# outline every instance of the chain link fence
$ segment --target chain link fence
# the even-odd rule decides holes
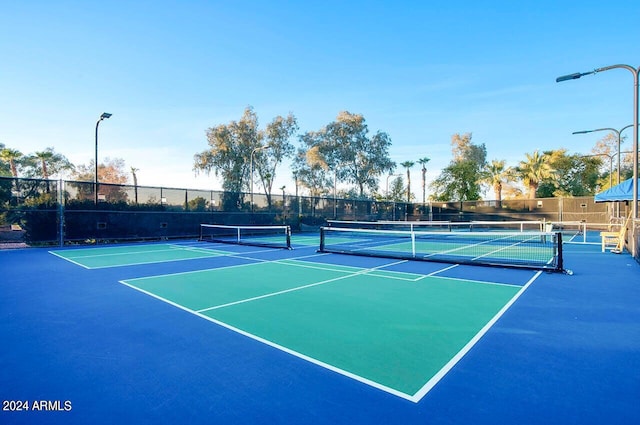
[[[200,223],[238,225],[288,224],[295,231],[315,231],[328,219],[366,221],[386,220],[459,221],[487,221],[528,220],[589,223],[595,227],[606,227],[616,217],[627,213],[629,206],[620,207],[610,203],[595,203],[593,197],[526,199],[495,201],[407,203],[325,197],[292,196],[284,194],[257,194],[159,187],[108,184],[88,182],[0,177],[0,244],[14,246],[112,242],[132,240],[152,240],[198,237]],[[629,232],[638,238],[638,222]]]

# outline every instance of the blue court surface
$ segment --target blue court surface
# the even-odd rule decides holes
[[[0,399],[0,424],[634,424],[640,424],[640,266],[629,254],[602,253],[596,244],[565,244],[564,264],[574,274],[318,253],[316,237],[293,235],[293,250],[186,241],[60,248],[35,248],[0,251]]]

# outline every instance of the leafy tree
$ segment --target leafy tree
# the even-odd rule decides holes
[[[258,128],[258,118],[252,107],[247,107],[240,121],[232,121],[228,124],[223,124],[207,129],[208,149],[194,155],[194,169],[196,173],[202,171],[208,174],[213,171],[215,175],[222,178],[222,185],[227,194],[235,194],[224,201],[225,205],[240,207],[243,203],[242,191],[251,190],[251,179],[257,177],[251,174],[251,164],[263,186],[270,205],[272,187],[277,167],[283,159],[293,155],[295,147],[288,141],[298,129],[297,122],[294,116],[290,114],[286,117],[277,116],[263,131]]]
[[[194,156],[194,172],[203,171],[208,174],[213,171],[214,175],[222,178],[222,186],[225,191],[236,192],[241,192],[249,187],[251,153],[257,148],[262,147],[262,136],[258,129],[258,121],[257,116],[251,107],[247,107],[240,121],[232,121],[228,124],[223,124],[207,129],[208,149]]]
[[[213,170],[214,175],[222,178],[222,187],[225,192],[225,197],[222,201],[225,210],[240,209],[244,203],[242,192],[250,187],[251,172],[250,168],[252,153],[261,152],[256,149],[262,148],[262,135],[258,128],[258,119],[252,107],[247,107],[240,120],[212,127],[207,130],[207,141],[210,148],[194,155],[194,169],[196,173],[203,171],[208,175]]]
[[[2,143],[0,143],[0,176],[11,176],[11,171],[9,162],[4,160],[2,153],[5,149],[5,145]]]
[[[260,150],[260,155],[255,157],[255,169],[266,193],[268,205],[270,206],[272,201],[272,188],[276,173],[277,168],[284,158],[290,158],[296,149],[290,141],[291,137],[298,131],[298,125],[295,116],[289,114],[286,118],[281,116],[274,118],[272,122],[268,124],[264,132],[264,138],[269,149]]]
[[[316,149],[314,154],[317,158],[316,164],[324,168],[324,164],[332,171],[336,180],[351,183],[357,186],[359,197],[363,197],[366,189],[372,192],[378,189],[378,177],[383,174],[394,170],[395,164],[389,158],[388,150],[391,144],[391,139],[386,133],[378,131],[372,137],[368,137],[368,128],[362,115],[344,111],[339,113],[336,120],[317,132],[308,133],[301,138],[304,150]]]
[[[192,211],[197,211],[199,212],[206,211],[207,200],[204,198],[199,196],[195,198],[188,201],[187,206],[187,210]]]
[[[546,151],[544,153],[548,158],[549,165],[554,171],[553,175],[549,178],[543,179],[540,183],[537,191],[538,197],[569,196],[589,196],[594,194],[599,180],[599,168],[603,162],[601,158],[597,156],[583,156],[578,154],[568,155],[565,148],[560,150]]]
[[[98,167],[98,177],[99,183],[104,184],[99,187],[99,193],[103,194],[109,202],[113,202],[126,201],[127,196],[125,191],[121,187],[108,185],[123,185],[127,183],[128,179],[128,174],[125,168],[125,161],[120,158],[111,158],[107,157]],[[93,182],[95,178],[95,173],[94,160],[91,160],[88,165],[82,164],[77,166],[72,176],[77,182]],[[82,199],[90,199],[93,190],[93,185],[81,184],[76,184],[78,191],[78,197]]]
[[[297,153],[293,161],[293,171],[296,175],[297,180],[301,185],[309,190],[311,196],[318,197],[328,193],[328,189],[331,185],[331,181],[328,175],[329,167],[319,154],[318,146],[314,146],[315,133],[306,133],[299,138],[304,143],[314,147],[308,148],[303,147],[298,149]]]
[[[480,187],[478,183],[478,177],[479,173],[478,166],[474,161],[467,160],[453,162],[443,170],[438,178],[431,185],[434,190],[434,199],[438,201],[461,201],[476,200],[480,199]]]
[[[544,153],[541,155],[537,150],[532,154],[525,154],[526,160],[520,162],[520,165],[516,168],[516,172],[520,177],[529,190],[529,199],[534,199],[536,196],[536,192],[541,182],[546,179],[554,180],[555,173],[550,163],[550,157]]]
[[[404,202],[406,194],[403,178],[400,176],[391,181],[388,194],[386,200],[394,202]]]
[[[486,159],[486,148],[485,144],[477,145],[472,142],[472,133],[466,133],[462,135],[457,133],[452,136],[451,141],[453,161],[455,162],[460,161],[471,161],[477,164],[479,169],[485,166]]]
[[[431,185],[435,192],[433,196],[434,200],[447,201],[463,201],[480,199],[480,186],[479,182],[482,177],[482,171],[486,162],[486,148],[484,144],[478,145],[471,142],[472,137],[470,133],[462,134],[454,134],[451,141],[453,158],[449,166],[442,170],[441,174]]]

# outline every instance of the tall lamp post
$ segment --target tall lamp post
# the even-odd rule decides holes
[[[96,124],[95,135],[95,156],[94,160],[95,170],[95,179],[94,177],[95,185],[94,190],[95,200],[95,204],[98,205],[98,185],[99,181],[98,176],[98,131],[99,125],[102,120],[110,118],[113,114],[104,112],[99,118]]]
[[[251,151],[250,160],[250,196],[251,212],[255,211],[254,210],[254,202],[253,198],[254,186],[254,154],[258,151],[263,150],[269,148],[269,144],[265,146],[260,146],[255,148]]]
[[[620,177],[621,161],[620,157],[621,141],[621,133],[628,128],[633,127],[633,124],[631,124],[626,126],[619,130],[612,128],[601,128],[590,130],[578,131],[571,133],[575,135],[578,134],[585,134],[594,132],[605,131],[611,131],[617,134],[617,152],[618,156],[617,167],[617,184],[621,183],[620,182]],[[611,181],[610,184],[611,187]]]
[[[632,217],[638,220],[638,149],[639,129],[638,122],[640,118],[639,109],[639,83],[640,67],[636,68],[623,64],[618,64],[600,68],[584,73],[577,73],[561,76],[556,79],[556,82],[561,82],[569,80],[581,78],[583,76],[618,68],[627,70],[633,74],[634,82],[634,99],[633,124],[634,131],[633,138],[633,176]],[[636,238],[635,231],[635,226],[632,226],[632,234],[631,251],[637,256]]]
[[[633,123],[634,132],[633,137],[633,182],[632,215],[634,219],[638,219],[638,129],[638,122],[640,118],[639,111],[639,81],[640,67],[636,68],[623,64],[614,65],[598,68],[592,71],[584,73],[577,73],[561,76],[556,79],[556,82],[561,82],[580,78],[583,76],[618,68],[627,70],[633,74],[634,82],[634,100]]]

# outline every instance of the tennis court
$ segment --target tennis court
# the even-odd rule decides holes
[[[115,421],[169,423],[590,423],[592,419],[629,423],[638,413],[640,350],[640,313],[630,300],[640,295],[637,285],[638,266],[630,257],[602,254],[596,245],[571,245],[565,259],[576,275],[507,267],[489,267],[319,252],[319,234],[291,235],[291,249],[200,241],[179,241],[55,249],[34,249],[0,252],[4,280],[0,309],[6,320],[0,329],[9,349],[0,355],[8,373],[2,373],[2,399],[52,399],[72,402],[72,412],[1,412],[0,418],[11,423],[111,423]],[[335,245],[371,246],[371,239],[340,234],[332,240]],[[595,264],[606,264],[613,277],[603,282]],[[383,251],[397,243],[384,240]]]
[[[125,280],[121,283],[254,339],[382,390],[417,402],[452,362],[470,348],[490,322],[497,320],[500,314],[524,288],[520,283],[507,284],[441,277],[393,270],[405,261],[393,261],[369,268],[319,263],[308,256],[303,259],[278,260]],[[157,244],[147,249],[121,247],[92,249],[90,255],[79,255],[72,251],[52,253],[84,266],[107,267],[105,261],[111,261],[111,267],[145,263],[174,254],[176,260],[183,260],[186,253],[194,258],[203,258],[202,252],[208,249]],[[212,256],[222,255],[218,250],[212,250]]]

